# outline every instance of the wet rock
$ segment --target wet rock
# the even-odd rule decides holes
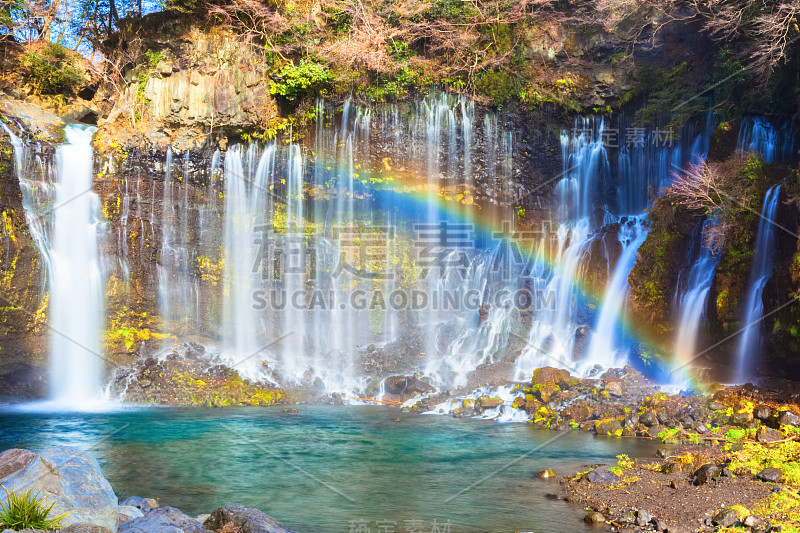
[[[570,373],[566,370],[552,367],[543,367],[535,370],[531,382],[532,385],[545,385],[558,385],[561,389],[565,389],[569,388],[571,381]]]
[[[651,411],[645,411],[639,418],[639,422],[644,425],[649,427],[657,424],[658,423],[656,415]]]
[[[734,525],[738,520],[738,515],[736,511],[732,509],[724,509],[717,512],[712,518],[712,524],[717,526],[724,527],[730,527]]]
[[[471,410],[475,408],[475,400],[471,398],[465,398],[462,403],[462,407],[465,409]]]
[[[758,430],[756,436],[757,441],[763,443],[769,443],[781,440],[784,438],[782,433],[780,431],[770,428],[762,426]]]
[[[161,507],[147,511],[142,517],[120,525],[118,531],[120,533],[206,533],[207,530],[198,522],[193,518],[172,507]]]
[[[764,482],[769,482],[776,483],[781,481],[782,475],[780,469],[776,468],[766,468],[757,474],[758,479]]]
[[[237,505],[228,505],[216,509],[204,523],[204,527],[209,529],[216,530],[228,523],[232,523],[240,529],[241,533],[291,533],[291,531],[283,527],[276,521],[258,509]]]
[[[656,424],[651,426],[647,429],[647,433],[650,437],[654,438],[658,438],[658,436],[661,431],[660,425]]]
[[[598,435],[614,435],[622,433],[622,426],[618,420],[614,419],[607,419],[603,420],[599,420],[595,422],[595,430]]]
[[[783,425],[800,426],[800,416],[790,411],[783,411],[780,415],[778,419],[778,424]]]
[[[605,518],[603,514],[595,511],[589,513],[585,516],[584,521],[589,524],[596,525],[600,525],[605,523]]]
[[[391,394],[403,395],[417,393],[423,394],[435,391],[435,388],[428,384],[414,377],[406,376],[390,376],[385,381],[385,391]]]
[[[96,460],[84,452],[70,447],[54,447],[37,456],[25,467],[3,478],[2,485],[10,492],[20,492],[36,487],[49,502],[55,503],[53,514],[71,513],[61,521],[63,526],[85,523],[102,526],[115,531],[118,524],[118,501],[109,482],[104,478]],[[7,497],[3,493],[0,502],[5,503]],[[19,454],[20,459],[25,454]]]
[[[665,424],[669,421],[669,416],[665,409],[664,411],[663,409],[657,413],[656,417],[659,423],[660,424],[664,425]]]
[[[556,477],[556,472],[552,469],[548,469],[550,468],[537,472],[536,477],[540,479],[546,479]]]
[[[480,408],[485,409],[492,408],[496,408],[504,403],[502,399],[498,397],[481,396],[478,401]]]
[[[4,478],[28,466],[36,457],[36,453],[23,449],[10,449],[0,453],[0,479]]]
[[[714,477],[718,475],[720,471],[719,467],[713,464],[705,464],[700,467],[695,471],[694,476],[694,484],[698,486],[706,484],[712,481]]]
[[[656,453],[656,457],[663,458],[667,457],[669,454],[669,450],[666,448],[662,447],[657,449]]]

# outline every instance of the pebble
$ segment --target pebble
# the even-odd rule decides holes
[[[785,411],[779,416],[778,423],[781,425],[787,425],[796,426],[800,425],[800,416],[790,411]]]
[[[554,477],[556,477],[556,472],[552,469],[549,468],[544,470],[537,472],[536,477],[540,479],[546,479]]]
[[[757,478],[762,481],[767,482],[773,482],[777,483],[781,480],[782,474],[780,470],[776,468],[766,468],[757,474]]]
[[[762,426],[758,430],[756,436],[757,442],[765,443],[769,443],[781,440],[784,438],[783,434],[778,430]]]
[[[715,514],[712,520],[712,524],[723,527],[730,527],[734,525],[738,520],[738,516],[736,511],[732,509],[723,509]]]
[[[713,480],[713,477],[717,475],[721,471],[716,465],[710,464],[706,464],[697,469],[694,474],[695,478],[694,480],[694,484],[699,486],[707,483]]]
[[[585,522],[591,524],[605,524],[605,518],[602,513],[596,512],[589,512],[584,519]]]

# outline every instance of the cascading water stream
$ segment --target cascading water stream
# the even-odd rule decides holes
[[[65,126],[66,143],[58,147],[56,156],[58,173],[51,261],[49,323],[51,328],[50,367],[50,399],[57,408],[76,409],[95,408],[100,398],[103,362],[101,336],[103,325],[103,286],[98,243],[99,224],[99,199],[92,189],[93,156],[91,142],[94,128],[75,126]]]
[[[223,326],[224,352],[235,367],[247,376],[261,375],[263,369],[260,362],[270,353],[267,348],[268,339],[264,327],[252,306],[254,293],[262,288],[261,275],[268,266],[261,263],[267,257],[258,255],[268,243],[260,241],[268,238],[268,230],[264,216],[269,188],[269,181],[274,164],[275,145],[270,143],[265,149],[256,168],[243,165],[241,147],[237,145],[230,148],[226,155],[224,165],[225,195],[224,259]],[[254,150],[250,155],[255,156]],[[253,174],[246,173],[254,170]]]
[[[704,241],[705,234],[715,224],[715,220],[705,220],[698,227],[700,236],[694,240],[699,241],[700,251],[698,256],[690,268],[684,289],[676,299],[676,305],[678,312],[678,330],[675,338],[673,367],[677,370],[673,373],[673,384],[682,387],[687,385],[684,375],[680,370],[691,364],[696,351],[698,333],[706,312],[708,296],[714,277],[715,270],[720,258],[720,254],[716,253]]]
[[[762,117],[749,117],[743,119],[740,126],[737,143],[737,150],[741,152],[753,152],[761,155],[765,163],[784,162],[796,159],[795,146],[795,133],[791,127],[777,129],[766,119]]]
[[[739,338],[736,355],[736,365],[734,377],[734,383],[742,383],[751,378],[759,354],[761,323],[763,312],[763,304],[762,295],[764,287],[772,276],[773,263],[775,252],[775,220],[780,194],[780,185],[775,185],[769,189],[764,199],[756,241],[753,264],[751,268],[748,291],[745,301],[745,311],[744,326]]]
[[[600,308],[599,317],[592,333],[586,357],[581,363],[583,374],[590,374],[598,368],[603,369],[625,365],[629,348],[625,340],[620,321],[628,295],[628,278],[636,260],[638,250],[647,236],[647,230],[642,227],[641,221],[637,218],[626,219],[622,219],[619,234],[619,241],[623,244],[623,249],[615,267]]]

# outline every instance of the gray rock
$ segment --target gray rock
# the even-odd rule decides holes
[[[644,425],[649,427],[657,424],[657,418],[654,413],[650,411],[645,411],[639,418],[639,422]]]
[[[619,481],[619,477],[612,472],[608,471],[607,467],[600,467],[588,473],[587,476],[588,480],[593,483],[615,483]]]
[[[667,526],[665,522],[661,520],[656,520],[655,523],[656,531],[663,531],[667,530]]]
[[[10,492],[18,492],[34,488],[49,502],[56,503],[52,511],[55,515],[73,512],[61,521],[63,527],[75,524],[91,524],[105,527],[113,531],[117,530],[118,520],[118,508],[117,499],[110,484],[104,477],[95,459],[82,451],[69,447],[56,447],[47,450],[33,459],[27,466],[5,477],[1,481],[3,486]],[[5,493],[0,495],[0,502],[6,503]]]
[[[762,426],[758,430],[756,436],[757,441],[763,443],[769,443],[781,440],[783,440],[784,436],[780,431],[770,428]]]
[[[237,505],[227,505],[219,508],[213,511],[210,517],[205,521],[204,525],[207,529],[216,530],[228,523],[232,523],[240,528],[241,533],[292,533],[291,531],[283,527],[276,521],[258,509]]]
[[[743,520],[743,524],[747,527],[751,528],[760,526],[762,522],[763,521],[759,518],[751,515],[747,517]]]
[[[780,425],[800,426],[800,416],[790,411],[784,411],[779,415],[778,421]]]
[[[640,509],[637,513],[636,524],[641,527],[647,526],[651,522],[653,518],[650,514]]]
[[[711,401],[709,405],[709,409],[716,411],[721,410],[725,408],[723,404],[717,401]]]
[[[385,390],[392,394],[405,395],[403,394],[423,393],[434,392],[435,388],[421,380],[414,377],[406,376],[390,376],[384,381]]]
[[[698,434],[705,434],[709,432],[709,430],[705,424],[700,424],[695,428]]]
[[[715,514],[712,519],[712,523],[717,526],[724,527],[730,527],[734,525],[738,520],[738,516],[736,511],[732,509],[723,509]]]
[[[710,464],[705,464],[700,467],[695,471],[694,478],[694,484],[699,486],[710,482],[713,478],[719,474],[720,470],[716,465]]]
[[[146,512],[143,517],[121,524],[118,530],[119,533],[204,533],[208,531],[197,521],[193,518],[172,507],[160,507]]]
[[[119,501],[119,506],[130,506],[135,507],[140,509],[143,506],[144,498],[137,496],[131,496]]]
[[[150,498],[144,498],[141,507],[142,511],[149,511],[147,510],[158,508],[159,506],[158,502],[154,499]]]
[[[119,520],[120,524],[134,520],[138,518],[142,518],[144,514],[138,507],[127,505],[120,505],[118,510]]]
[[[780,469],[774,468],[766,468],[757,474],[757,478],[762,481],[767,482],[771,482],[776,483],[781,481],[782,475]]]
[[[28,466],[36,457],[36,453],[23,449],[9,449],[0,453],[0,479],[12,474]]]
[[[741,412],[734,412],[730,419],[731,423],[738,426],[743,427],[748,427],[750,423],[754,419],[752,413],[745,411]]]
[[[73,524],[64,528],[60,530],[59,529],[60,533],[114,533],[107,528],[100,526],[91,524],[83,523],[78,524]]]

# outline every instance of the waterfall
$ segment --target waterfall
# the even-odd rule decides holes
[[[45,265],[46,285],[49,292],[48,312],[49,340],[49,408],[61,410],[93,410],[101,403],[103,360],[101,335],[103,327],[103,276],[100,259],[99,236],[101,229],[99,199],[93,191],[93,154],[91,143],[95,128],[69,125],[64,127],[65,143],[56,148],[55,177],[48,172],[49,165],[38,157],[31,158],[28,146],[4,124],[0,123],[10,137],[14,152],[16,173],[19,181],[28,229]]]
[[[610,368],[625,365],[628,353],[628,347],[620,322],[628,294],[628,278],[635,262],[638,250],[646,238],[647,230],[643,228],[640,219],[623,217],[618,237],[623,246],[622,252],[613,271],[613,275],[607,287],[600,309],[599,317],[592,333],[587,355],[581,364],[584,374],[590,373],[595,367]]]
[[[232,362],[233,366],[247,376],[260,375],[262,368],[261,361],[271,353],[267,347],[270,340],[256,311],[252,308],[253,296],[262,286],[261,276],[271,265],[261,263],[268,260],[264,247],[269,247],[270,221],[265,219],[268,205],[269,183],[274,165],[275,145],[271,144],[265,148],[257,166],[253,169],[252,160],[255,156],[255,145],[248,150],[250,164],[243,165],[241,147],[236,145],[228,149],[224,163],[225,200],[224,249],[223,330],[223,351]]]
[[[761,321],[763,314],[763,304],[762,295],[764,287],[772,275],[773,262],[775,251],[775,220],[780,194],[780,185],[775,185],[769,189],[765,197],[755,245],[754,258],[749,280],[749,286],[745,300],[745,313],[744,327],[740,335],[736,355],[736,365],[734,377],[734,382],[742,383],[751,378],[754,369],[754,363],[759,356],[760,342]]]
[[[679,282],[675,300],[678,320],[678,328],[674,343],[674,351],[673,366],[679,370],[691,363],[692,358],[695,354],[698,333],[702,321],[705,317],[708,296],[714,277],[715,270],[720,258],[719,254],[713,254],[711,248],[705,245],[703,237],[713,226],[717,222],[713,220],[706,220],[698,224],[693,234],[693,243],[698,243],[700,250],[697,259],[693,262],[683,289],[683,285]],[[676,375],[674,385],[685,385],[684,381]],[[696,247],[690,246],[690,253]]]
[[[66,143],[57,148],[57,174],[55,217],[51,257],[52,265],[49,308],[51,332],[50,363],[50,399],[58,408],[83,409],[94,406],[100,396],[103,362],[101,336],[103,325],[103,283],[99,257],[98,237],[99,225],[99,199],[92,191],[92,177],[93,156],[91,142],[94,128],[75,126],[65,126]]]
[[[747,117],[742,120],[738,135],[737,150],[741,152],[753,152],[762,156],[765,163],[782,162],[792,161],[797,158],[795,146],[795,133],[791,127],[777,129],[773,127],[768,120],[762,117]]]

